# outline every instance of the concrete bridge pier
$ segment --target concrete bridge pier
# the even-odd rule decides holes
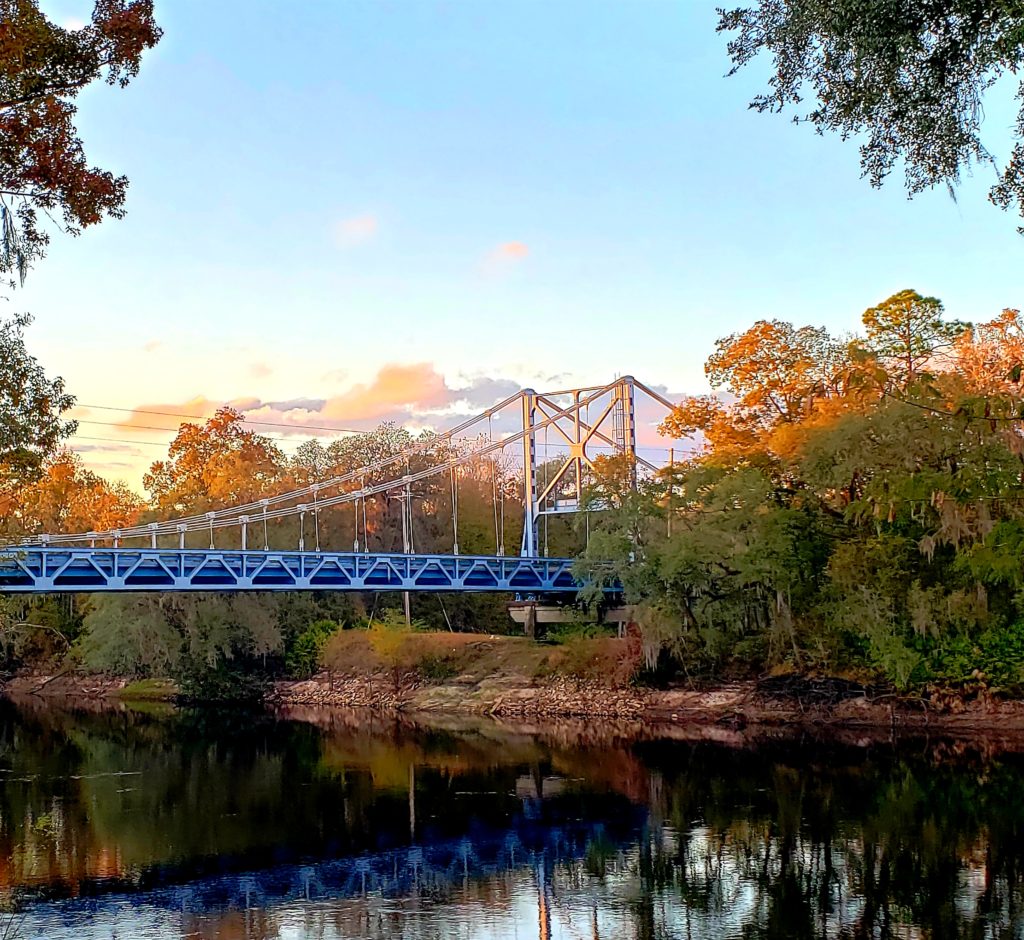
[[[600,609],[597,614],[589,617],[583,616],[579,608],[549,600],[528,599],[509,602],[508,610],[513,621],[522,625],[525,635],[532,638],[539,638],[543,636],[548,624],[579,622],[616,624],[619,638],[624,637],[630,619],[627,606],[619,604]]]

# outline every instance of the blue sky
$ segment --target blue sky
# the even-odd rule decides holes
[[[770,317],[852,331],[866,307],[907,286],[942,297],[952,317],[977,321],[1024,302],[1024,244],[1012,218],[987,204],[988,172],[966,181],[955,202],[942,190],[908,201],[898,176],[879,192],[859,178],[857,147],[746,109],[767,64],[726,80],[725,38],[715,34],[715,3],[690,0],[458,0],[314,0],[301,4],[255,0],[156,0],[165,37],[128,90],[94,87],[81,96],[80,128],[92,161],[131,177],[127,216],[70,239],[55,236],[49,256],[12,303],[37,315],[29,340],[40,360],[86,404],[204,414],[221,401],[242,401],[256,420],[367,425],[389,416],[429,425],[437,413],[467,408],[508,386],[604,382],[623,372],[681,393],[705,389],[702,364],[717,337]],[[79,446],[96,468],[132,480],[171,435],[98,425],[82,428]],[[996,152],[1008,144],[1009,97],[988,102],[987,123]],[[43,7],[60,23],[86,19],[88,0],[44,0]],[[83,440],[102,436],[139,445]]]

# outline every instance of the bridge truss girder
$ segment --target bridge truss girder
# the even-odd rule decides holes
[[[296,551],[246,551],[28,547],[0,553],[0,594],[121,592],[144,591],[330,591],[525,592],[531,594],[575,595],[580,586],[572,574],[573,559],[405,554],[401,553],[347,553]]]

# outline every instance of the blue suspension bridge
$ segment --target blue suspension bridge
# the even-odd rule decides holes
[[[627,375],[607,385],[542,393],[527,388],[447,431],[421,440],[394,455],[308,486],[220,510],[116,530],[45,534],[0,548],[0,594],[157,591],[379,591],[508,592],[530,596],[577,594],[580,587],[572,572],[573,559],[547,557],[540,540],[541,522],[551,515],[583,510],[583,490],[599,450],[628,459],[633,480],[660,467],[638,454],[636,442],[636,401],[642,395],[668,412],[675,406],[648,386]],[[459,475],[481,465],[489,468],[495,507],[495,555],[466,555],[459,553],[458,491]],[[447,474],[451,485],[453,542],[451,554],[424,554],[415,552],[413,515],[417,483]],[[384,494],[401,500],[403,552],[369,551],[366,500]],[[525,507],[520,555],[504,555],[504,519],[497,504],[514,471]],[[355,537],[352,552],[321,550],[320,513],[345,504],[353,508]],[[555,437],[555,461],[546,453],[548,472],[542,482],[538,476],[538,436]],[[284,548],[270,545],[285,518],[297,523],[297,544]],[[512,414],[513,428],[495,434],[495,425],[507,425]]]

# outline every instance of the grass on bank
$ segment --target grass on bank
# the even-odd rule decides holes
[[[121,700],[136,702],[159,701],[166,701],[175,697],[178,691],[176,686],[170,679],[156,678],[144,678],[128,683],[119,691],[118,696]]]
[[[528,683],[540,679],[565,677],[611,685],[627,685],[640,666],[639,641],[608,636],[569,635],[557,642],[543,643],[524,637],[438,632],[415,632],[375,626],[367,630],[347,630],[336,633],[327,641],[322,654],[322,665],[337,676],[364,676],[391,673],[397,676],[413,674],[422,681],[441,684],[446,682],[475,683],[487,679],[515,678]]]

